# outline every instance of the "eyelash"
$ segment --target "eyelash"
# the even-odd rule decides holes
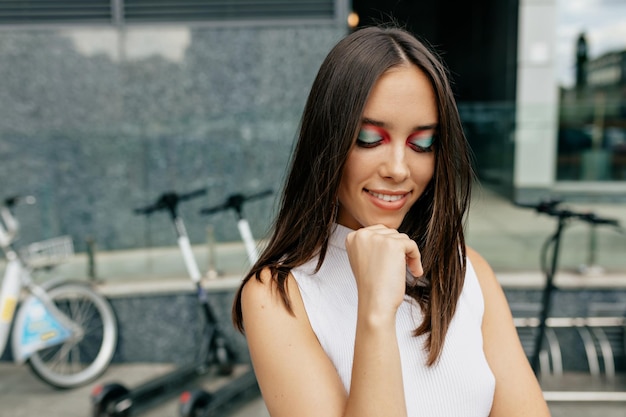
[[[358,147],[365,148],[373,148],[378,146],[389,141],[389,137],[381,132],[374,131],[374,129],[361,129],[357,137],[356,143]],[[415,151],[421,153],[428,152],[432,152],[432,147],[434,142],[437,136],[433,134],[433,135],[426,137],[420,139],[414,142],[407,140],[407,146],[408,146]],[[367,134],[372,134],[380,139],[374,142],[370,142],[359,139],[364,135],[369,135]],[[415,142],[423,142],[425,141],[430,143],[426,146],[422,146]]]

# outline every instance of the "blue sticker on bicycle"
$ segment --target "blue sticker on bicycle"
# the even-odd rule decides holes
[[[62,325],[46,308],[41,301],[35,298],[30,298],[24,306],[27,312],[24,321],[23,329],[20,340],[20,353],[23,359],[27,358],[35,352],[45,348],[60,344],[72,336],[71,332],[67,327]]]

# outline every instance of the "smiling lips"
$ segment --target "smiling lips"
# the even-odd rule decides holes
[[[385,209],[395,210],[401,208],[405,203],[410,193],[405,192],[389,194],[365,190],[371,198],[373,203],[379,207]]]

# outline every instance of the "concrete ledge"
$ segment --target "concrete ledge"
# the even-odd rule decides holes
[[[127,296],[188,293],[195,292],[195,287],[192,281],[187,278],[182,277],[178,278],[144,279],[106,281],[96,286],[106,296],[115,298]],[[606,289],[626,290],[626,273],[610,273],[595,275],[584,275],[568,272],[563,272],[556,275],[554,282],[559,289],[576,290]],[[505,289],[543,289],[546,280],[545,275],[538,271],[528,271],[524,272],[496,272],[497,279]],[[212,279],[203,279],[202,284],[208,292],[214,292],[235,291],[241,283],[242,275],[228,275]]]
[[[180,278],[181,279],[141,280],[126,282],[109,282],[96,285],[97,289],[103,294],[108,297],[115,298],[128,296],[168,294],[185,293],[191,293],[195,291],[195,285],[190,279]],[[240,285],[242,278],[239,276],[227,276],[214,279],[206,279],[202,281],[202,286],[209,292],[231,292],[236,290]]]
[[[622,402],[626,403],[626,392],[587,391],[544,391],[543,394],[546,401],[551,402]]]
[[[626,273],[622,272],[618,273],[614,273],[594,274],[584,275],[571,272],[558,272],[554,278],[554,283],[558,288],[567,289],[626,289]],[[529,271],[527,272],[495,272],[498,280],[504,288],[518,288],[525,289],[542,288],[545,284],[546,278],[544,274],[538,271]]]
[[[195,288],[193,282],[188,278],[182,277],[174,278],[144,279],[112,280],[103,282],[97,285],[98,290],[107,296],[116,297],[127,295],[150,294],[185,293],[193,292]],[[576,290],[590,290],[595,289],[604,290],[611,289],[622,290],[626,289],[626,273],[622,272],[591,275],[583,275],[571,272],[560,272],[555,276],[554,283],[559,289]],[[546,278],[544,274],[538,271],[525,271],[523,272],[496,272],[497,279],[505,289],[543,289]],[[209,292],[235,291],[239,286],[243,277],[235,274],[231,274],[212,279],[203,278],[202,285]]]

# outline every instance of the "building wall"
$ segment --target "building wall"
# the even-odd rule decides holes
[[[205,241],[207,224],[214,224],[217,241],[239,240],[234,213],[220,213],[211,218],[199,217],[197,209],[221,203],[231,192],[251,193],[281,185],[307,94],[320,63],[331,47],[346,31],[345,24],[308,24],[296,23],[270,26],[137,26],[121,28],[96,26],[2,28],[0,40],[0,197],[29,193],[39,198],[36,207],[19,207],[17,213],[22,222],[24,243],[64,234],[72,235],[78,250],[84,249],[84,240],[91,237],[102,250],[174,244],[172,227],[166,214],[154,214],[149,220],[135,216],[132,209],[149,204],[162,192],[172,190],[184,192],[208,186],[207,197],[180,206],[193,242]],[[255,235],[260,238],[268,227],[273,207],[273,198],[251,203],[245,210]]]

